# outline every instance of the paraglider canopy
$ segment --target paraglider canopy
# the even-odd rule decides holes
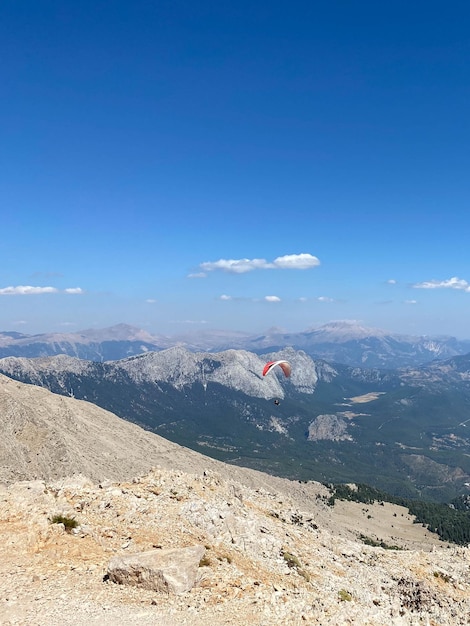
[[[275,361],[271,361],[266,364],[263,370],[263,377],[267,375],[270,372],[277,366],[281,368],[284,373],[286,377],[289,377],[291,373],[291,366],[289,362],[285,360],[279,360]]]

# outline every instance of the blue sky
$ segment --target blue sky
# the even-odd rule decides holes
[[[30,333],[77,330],[125,322],[156,332],[171,334],[213,328],[259,332],[274,325],[292,331],[315,327],[331,320],[347,319],[401,333],[470,336],[470,148],[470,6],[469,2],[325,0],[233,1],[156,0],[106,1],[3,0],[0,6],[0,212],[0,329]]]

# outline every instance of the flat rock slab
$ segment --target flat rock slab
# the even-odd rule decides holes
[[[107,572],[110,580],[116,583],[140,587],[162,593],[182,594],[190,590],[196,582],[198,575],[199,564],[205,553],[206,549],[200,545],[182,548],[162,550],[158,549],[134,554],[114,556],[109,562]]]

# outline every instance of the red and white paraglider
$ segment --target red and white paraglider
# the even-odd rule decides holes
[[[270,361],[265,365],[262,374],[264,378],[267,375],[274,369],[278,367],[282,370],[286,378],[291,376],[291,366],[289,362],[285,360],[278,360],[276,361]],[[279,405],[280,403],[278,399],[275,399],[274,402],[275,405]]]
[[[291,366],[289,362],[285,360],[279,360],[275,361],[271,361],[267,363],[264,367],[263,372],[263,377],[270,373],[275,367],[279,366],[284,373],[286,377],[289,377],[291,373]]]

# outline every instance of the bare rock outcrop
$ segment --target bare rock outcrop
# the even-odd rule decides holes
[[[92,624],[134,626],[175,625],[200,626],[206,624],[240,626],[250,623],[259,626],[349,624],[412,626],[431,624],[467,625],[470,608],[469,549],[429,543],[427,550],[417,549],[388,550],[368,545],[339,533],[332,517],[328,525],[321,502],[300,509],[287,493],[250,488],[213,472],[189,473],[157,468],[129,482],[109,482],[93,484],[83,478],[15,483],[0,490],[0,612],[2,626],[88,626]],[[143,584],[115,584],[105,574],[128,568],[127,580]],[[182,553],[190,556],[188,579],[182,571]],[[76,521],[73,526],[53,522],[57,515]],[[154,561],[158,552],[161,562]]]
[[[316,417],[314,421],[310,423],[308,430],[308,440],[311,441],[327,440],[334,441],[343,441],[345,440],[352,441],[352,436],[348,433],[346,420],[335,415],[324,414]]]
[[[127,555],[117,555],[110,560],[107,570],[107,574],[112,582],[135,586],[161,593],[169,593],[180,594],[188,591],[194,587],[198,577],[198,569],[201,561],[206,551],[204,546],[197,545],[188,547],[163,550],[153,550]]]

